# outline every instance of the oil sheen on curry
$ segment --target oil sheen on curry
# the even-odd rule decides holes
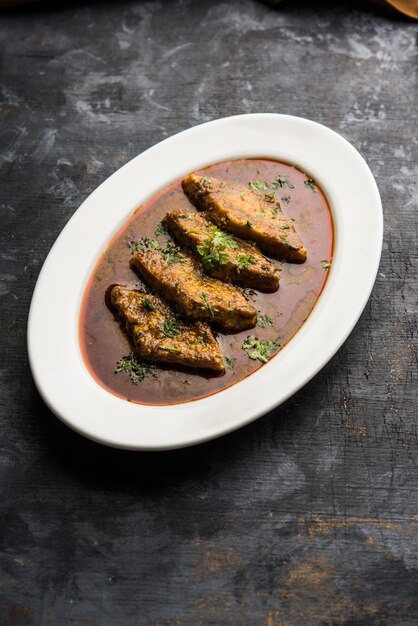
[[[87,367],[95,380],[113,394],[130,401],[143,404],[166,405],[191,401],[220,391],[242,380],[276,356],[304,323],[321,293],[332,262],[333,238],[332,217],[326,198],[314,180],[292,165],[266,159],[243,159],[220,163],[189,174],[161,191],[140,207],[115,236],[100,259],[90,279],[83,299],[80,322],[80,343]]]

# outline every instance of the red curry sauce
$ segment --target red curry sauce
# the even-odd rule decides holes
[[[80,317],[80,345],[86,365],[93,378],[110,392],[127,400],[143,404],[161,405],[174,404],[194,400],[220,391],[238,382],[262,366],[259,361],[250,360],[241,346],[248,335],[256,336],[260,339],[280,339],[281,348],[287,343],[302,325],[315,305],[327,278],[328,270],[323,267],[323,261],[331,261],[333,246],[332,216],[326,199],[319,187],[308,182],[309,177],[294,166],[266,159],[244,159],[216,164],[198,171],[200,175],[231,181],[247,186],[250,181],[266,181],[271,184],[278,176],[290,182],[276,191],[276,197],[280,200],[284,214],[295,219],[295,227],[308,251],[307,261],[302,265],[273,261],[282,267],[279,291],[267,294],[251,290],[245,291],[250,301],[262,315],[267,315],[274,324],[228,335],[219,333],[217,338],[224,356],[235,360],[234,367],[218,377],[196,371],[177,370],[159,365],[157,378],[147,377],[135,386],[126,373],[115,373],[117,361],[132,351],[131,343],[119,322],[117,314],[110,309],[106,296],[110,286],[119,283],[130,288],[143,290],[147,287],[128,265],[131,254],[128,243],[144,237],[155,238],[155,228],[167,212],[174,209],[192,209],[192,205],[182,191],[180,179],[155,195],[136,211],[115,236],[98,262],[88,283],[83,299]],[[162,246],[169,237],[161,234],[158,238]]]

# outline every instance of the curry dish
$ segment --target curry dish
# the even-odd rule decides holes
[[[115,236],[97,264],[84,294],[80,319],[80,343],[87,367],[97,382],[113,393],[127,400],[144,404],[176,404],[207,396],[235,384],[265,364],[292,338],[311,312],[325,283],[332,260],[333,240],[332,217],[326,198],[314,180],[292,165],[266,159],[243,159],[216,164],[190,174],[161,191],[140,207]]]

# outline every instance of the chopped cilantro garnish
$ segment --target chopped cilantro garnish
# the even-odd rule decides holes
[[[266,202],[273,203],[276,201],[275,194],[273,193],[268,193],[270,194],[265,194],[264,197],[266,201]]]
[[[282,230],[286,230],[290,228],[289,225],[283,225],[278,227],[280,228],[278,229]]]
[[[316,192],[315,181],[312,179],[310,178],[306,180],[305,179],[304,183],[311,191],[315,193]]]
[[[196,247],[197,251],[202,256],[202,263],[205,269],[213,269],[215,266],[224,265],[228,262],[228,256],[225,252],[226,249],[234,249],[238,248],[238,244],[232,236],[213,225],[211,234],[205,242]]]
[[[203,244],[196,247],[197,251],[202,257],[202,263],[205,269],[210,269],[220,265],[225,265],[228,261],[228,255],[218,249],[214,248],[209,244]]]
[[[207,294],[202,292],[200,295],[201,298],[205,304],[212,318],[214,318],[216,313],[220,312],[217,308],[213,307],[211,303],[208,298]]]
[[[272,219],[276,219],[278,214],[278,210],[277,208],[273,208],[272,211]]]
[[[322,260],[321,263],[322,268],[325,270],[329,269],[331,266],[331,262],[330,262],[326,260]]]
[[[247,220],[246,225],[246,227],[251,228],[252,228],[252,224],[251,222]]]
[[[208,177],[203,177],[202,179],[202,183],[206,184],[210,184],[212,181],[212,179]]]
[[[172,346],[167,346],[160,344],[159,347],[159,349],[171,352],[181,353],[183,351],[179,348],[171,347]]]
[[[214,226],[212,230],[212,244],[215,246],[222,246],[226,248],[234,249],[238,249],[238,244],[236,240],[235,240],[233,236],[221,230]]]
[[[236,360],[235,358],[227,357],[229,356],[224,356],[223,359],[224,364],[227,369],[231,369],[232,370],[234,368]]]
[[[291,189],[293,189],[294,185],[290,183],[287,176],[281,176],[279,175],[272,184],[272,188],[275,189],[283,188],[286,186]]]
[[[128,247],[130,248],[131,254],[135,254],[140,251],[142,252],[149,248],[156,249],[160,249],[160,244],[156,239],[152,239],[145,237],[135,242],[134,241],[128,242]]]
[[[253,256],[249,255],[239,255],[237,259],[237,265],[238,269],[241,269],[249,267],[255,264],[255,260]]]
[[[168,265],[172,265],[178,262],[183,263],[179,248],[172,243],[168,242],[165,248],[160,251],[162,256]]]
[[[180,333],[180,325],[177,319],[173,318],[166,321],[161,325],[161,329],[165,336],[171,338],[178,336]]]
[[[261,314],[261,312],[257,312],[257,325],[261,328],[265,328],[273,325],[273,321],[271,317],[266,314]]]
[[[151,312],[154,311],[155,307],[154,306],[148,298],[144,296],[141,300],[142,307],[147,311]]]
[[[278,349],[280,345],[278,339],[274,340],[261,340],[256,337],[252,336],[248,336],[242,345],[242,349],[247,353],[248,357],[252,360],[258,360],[263,363],[267,363],[272,354]]]
[[[165,225],[161,222],[160,222],[155,229],[155,236],[157,237],[161,235],[165,235],[168,234]]]
[[[132,383],[136,385],[149,375],[155,378],[158,376],[154,365],[141,362],[135,353],[131,353],[129,356],[123,357],[117,362],[115,373],[126,373],[131,378]]]
[[[255,180],[253,181],[248,183],[248,187],[252,190],[254,191],[261,190],[265,190],[269,188],[269,184],[265,181]]]

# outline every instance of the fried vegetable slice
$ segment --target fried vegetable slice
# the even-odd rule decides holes
[[[226,330],[240,330],[254,327],[257,319],[257,311],[237,288],[202,274],[198,262],[191,256],[184,252],[179,252],[175,262],[167,259],[161,251],[149,249],[135,255],[131,258],[131,266],[138,270],[141,275],[150,286],[166,299],[186,317],[190,319],[215,322],[222,328]]]
[[[253,241],[264,251],[273,257],[297,263],[306,261],[307,251],[291,220],[282,213],[280,204],[276,199],[274,193],[267,193],[263,190],[248,188],[230,182],[226,182],[213,178],[202,177],[195,174],[191,174],[182,180],[182,186],[185,193],[197,209],[206,211],[207,215],[218,227],[226,230],[244,239]]]
[[[280,277],[278,268],[265,258],[254,244],[242,240],[220,229],[209,220],[204,212],[200,213],[177,210],[166,214],[163,222],[178,243],[188,247],[201,262],[204,270],[208,275],[226,282],[238,283],[245,287],[257,289],[261,291],[276,291],[279,286]]]
[[[127,332],[132,338],[137,353],[143,360],[177,364],[193,368],[201,368],[223,373],[224,369],[221,350],[208,324],[200,321],[194,322],[185,322],[176,317],[168,305],[158,296],[128,289],[117,284],[111,291],[111,300],[113,305],[126,325]]]

